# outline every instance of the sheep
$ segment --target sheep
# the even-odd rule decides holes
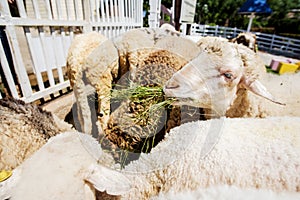
[[[97,127],[100,129],[104,129],[108,119],[110,103],[108,98],[102,98],[108,96],[111,88],[113,78],[118,77],[118,56],[117,49],[115,48],[113,43],[100,33],[94,32],[85,34],[78,35],[73,41],[69,49],[67,59],[67,70],[70,83],[73,89],[77,104],[77,112],[75,117],[78,117],[80,125],[77,129],[86,133],[92,134],[92,127],[91,120],[92,122],[91,111],[88,102],[88,95],[96,93],[98,97],[97,112],[97,116],[92,116],[96,118],[99,116],[100,125]]]
[[[299,178],[300,172],[299,164],[300,142],[300,138],[298,133],[300,129],[300,118],[286,117],[272,117],[268,118],[251,118],[247,119],[239,118],[223,118],[204,121],[198,121],[184,124],[171,130],[167,137],[153,149],[149,155],[142,154],[139,160],[134,161],[125,167],[124,171],[134,173],[138,173],[139,177],[131,177],[132,182],[136,182],[135,189],[136,193],[128,193],[123,199],[145,199],[160,192],[167,192],[170,190],[178,192],[184,191],[188,189],[193,190],[200,187],[204,188],[216,185],[232,185],[243,188],[255,188],[268,189],[278,192],[300,192]]]
[[[162,193],[174,192],[178,193],[199,188],[208,188],[226,184],[230,187],[236,187],[246,190],[251,189],[270,190],[276,193],[300,192],[300,163],[299,159],[300,153],[300,137],[298,133],[300,129],[300,117],[271,117],[269,118],[252,118],[248,119],[238,118],[223,118],[187,123],[173,129],[162,142],[157,145],[150,154],[142,154],[138,160],[132,162],[122,170],[118,171],[110,170],[114,168],[108,161],[100,147],[96,142],[92,142],[91,136],[78,133],[64,133],[54,137],[29,159],[16,169],[16,173],[21,178],[12,184],[4,182],[1,196],[11,196],[13,200],[18,195],[32,199],[38,199],[50,197],[69,199],[75,194],[74,200],[82,198],[85,183],[101,191],[106,191],[109,199],[109,194],[118,195],[122,199],[147,199]],[[103,165],[111,168],[104,168]]]
[[[174,26],[168,23],[165,23],[161,25],[160,28],[163,29],[175,32],[176,30]]]
[[[120,74],[121,78],[117,81],[117,85],[129,85],[134,84],[146,86],[154,86],[158,85],[162,86],[170,77],[190,60],[191,60],[199,53],[199,49],[195,43],[187,39],[179,37],[177,33],[159,28],[160,29],[139,29],[131,30],[113,40],[115,45],[118,50],[120,59]],[[110,118],[108,122],[107,129],[104,129],[106,137],[115,144],[122,148],[140,151],[145,141],[138,136],[144,135],[148,141],[148,134],[154,134],[152,133],[146,132],[146,128],[139,125],[133,125],[129,123],[128,126],[121,122],[125,120],[124,117],[127,114],[123,112],[130,108],[129,102],[123,103],[115,109],[112,106]],[[127,126],[129,131],[123,129],[119,131],[119,124],[123,127]],[[164,133],[160,137],[159,134],[155,134],[156,139],[162,137]],[[138,129],[139,133],[131,132]],[[154,122],[149,122],[148,124],[154,125]],[[187,47],[191,52],[186,51]],[[128,78],[131,81],[128,83]],[[130,122],[132,120],[126,120]]]
[[[44,111],[39,107],[34,104],[25,104],[22,100],[18,100],[10,98],[6,98],[4,99],[0,99],[0,122],[1,120],[0,129],[0,169],[7,170],[12,170],[18,166],[27,158],[31,155],[43,145],[45,144],[48,139],[62,131],[71,130],[70,126],[47,111]]]
[[[255,52],[257,52],[256,35],[254,33],[248,32],[241,32],[243,33],[239,33],[237,37],[230,40],[228,41],[235,43],[242,44],[247,47],[254,51]]]
[[[129,180],[117,172],[102,165],[97,165],[97,161],[101,160],[108,165],[111,158],[107,155],[104,156],[95,139],[89,135],[76,132],[65,132],[49,139],[47,143],[32,156],[26,160],[17,168],[13,172],[13,176],[6,181],[0,184],[0,199],[10,198],[11,199],[35,200],[42,199],[70,199],[74,200],[91,199],[95,199],[95,188],[99,191],[104,191],[104,187],[106,192],[112,195],[116,193],[120,194],[130,189]]]
[[[226,112],[232,108],[242,109],[239,103],[234,100],[239,98],[239,96],[245,96],[245,92],[240,92],[245,90],[250,91],[259,96],[261,96],[277,104],[282,104],[271,95],[259,80],[261,74],[265,74],[264,65],[261,64],[257,55],[244,46],[227,42],[216,38],[204,38],[198,42],[199,48],[203,51],[195,59],[191,61],[174,74],[165,84],[164,88],[165,96],[181,98],[178,102],[179,105],[190,105],[210,109],[219,116],[227,116]]]
[[[99,129],[105,130],[109,117],[110,108],[109,93],[112,86],[112,82],[116,82],[121,77],[129,71],[131,76],[135,81],[144,76],[145,68],[150,65],[154,66],[163,63],[166,67],[179,69],[195,56],[197,56],[198,48],[194,43],[187,39],[179,38],[179,33],[161,29],[135,29],[127,32],[111,41],[102,35],[94,32],[77,36],[72,43],[68,53],[67,64],[68,74],[72,88],[73,87],[75,96],[77,103],[77,113],[80,125],[77,130],[87,133],[101,132]],[[94,89],[98,95],[94,98],[99,101],[96,107],[100,125],[97,130],[93,131],[93,118],[98,118],[91,113],[91,109],[88,105],[87,95],[93,92]],[[187,53],[186,48],[190,49],[193,53]],[[92,87],[86,87],[89,83]]]
[[[135,76],[135,72],[138,67],[145,64],[155,64],[166,63],[170,66],[180,68],[190,60],[194,58],[199,52],[197,46],[191,41],[187,39],[180,37],[180,33],[165,29],[161,28],[141,28],[131,30],[116,38],[112,40],[118,50],[120,61],[120,66],[121,76],[130,71],[133,77]],[[173,58],[171,59],[159,60],[161,51],[165,54],[166,50]],[[158,57],[156,60],[153,60],[154,54]],[[190,51],[188,52],[186,51],[187,47]],[[152,59],[147,58],[150,56]]]
[[[189,40],[179,37],[179,33],[159,28],[153,29],[147,29],[137,29],[131,30],[111,41],[107,41],[105,37],[98,33],[92,33],[86,34],[76,37],[71,46],[68,54],[67,65],[71,86],[73,87],[77,105],[73,112],[78,115],[79,127],[75,125],[78,131],[80,131],[91,134],[102,140],[103,136],[99,135],[103,130],[112,141],[120,145],[120,141],[116,141],[110,137],[110,130],[116,122],[109,113],[118,113],[119,111],[110,110],[110,96],[109,91],[112,87],[112,82],[117,84],[123,85],[122,80],[127,79],[127,71],[132,82],[145,85],[156,84],[163,85],[171,76],[174,72],[178,70],[199,53],[199,49],[196,44]],[[87,93],[88,89],[96,91],[97,95],[91,98],[96,100],[96,106],[92,105]],[[107,57],[112,58],[107,63],[105,59],[102,59]],[[89,83],[92,87],[86,87]],[[98,109],[96,113],[92,110]],[[191,52],[186,51],[187,47]],[[119,63],[114,61],[119,59]],[[104,53],[103,49],[108,51]],[[107,56],[108,52],[111,55]],[[114,60],[114,57],[119,58]]]
[[[179,193],[170,192],[166,193],[161,193],[157,196],[150,199],[153,200],[179,200],[183,199],[194,200],[204,199],[206,200],[227,199],[236,200],[245,199],[250,200],[263,199],[282,200],[287,199],[291,200],[295,200],[300,198],[300,194],[298,193],[287,192],[277,193],[271,190],[255,189],[250,188],[244,189],[235,186],[221,185],[207,188],[198,188],[194,191],[186,191]]]

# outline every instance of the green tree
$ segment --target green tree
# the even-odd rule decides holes
[[[300,6],[300,0],[269,0],[268,2],[273,12],[272,13],[268,20],[267,26],[272,27],[274,27],[274,33],[279,34],[287,34],[285,33],[299,34],[300,32],[300,12],[299,14]]]

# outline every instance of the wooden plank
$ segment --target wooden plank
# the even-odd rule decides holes
[[[97,21],[95,19],[94,11],[95,12],[97,8],[96,7],[95,1],[93,0],[88,0],[89,2],[89,11],[88,12],[90,13],[91,21],[93,22]]]
[[[75,12],[74,1],[72,0],[65,0],[67,15],[67,19],[69,20],[73,20],[77,19],[75,17]]]
[[[100,4],[99,3],[101,2],[97,1],[96,2],[96,7],[95,5],[96,9],[96,21],[99,22],[100,22]]]
[[[52,94],[68,87],[70,87],[70,85],[69,81],[65,81],[65,82],[58,84],[52,87],[46,88],[45,90],[36,92],[29,97],[26,98],[22,97],[24,98],[20,98],[27,103],[32,102],[36,100],[40,99],[48,95]]]
[[[105,10],[104,5],[104,0],[100,0],[100,4],[101,16],[102,22],[106,22],[105,12],[104,8]]]
[[[19,10],[20,17],[25,18],[27,18],[27,16],[23,0],[17,0],[16,3],[17,1],[18,12]]]
[[[113,0],[110,0],[109,4],[110,10],[110,15],[111,21],[112,23],[116,22],[115,19],[114,7]]]
[[[6,16],[11,16],[10,9],[9,8],[8,1],[6,1],[2,0],[1,2],[0,0],[1,14],[1,15]]]
[[[119,16],[118,9],[119,5],[117,0],[114,0],[114,8],[115,18],[116,22],[119,22],[120,18],[119,20]]]
[[[6,27],[7,35],[9,40],[11,51],[11,52],[15,52],[13,54],[13,60],[15,68],[19,81],[21,85],[22,94],[26,97],[28,97],[32,95],[32,91],[30,83],[24,64],[21,53],[20,48],[18,43],[14,26],[8,25]]]
[[[38,4],[37,0],[32,0],[34,11],[35,12],[35,16],[37,19],[41,19],[41,17]]]
[[[11,93],[14,98],[19,98],[18,92],[17,92],[13,77],[8,63],[6,57],[2,43],[0,41],[0,62],[2,67],[3,73],[4,71],[5,78],[8,84],[9,88],[9,89]]]
[[[110,23],[109,14],[109,9],[108,0],[105,0],[105,14],[106,22]]]
[[[87,22],[85,21],[76,21],[58,20],[40,19],[32,19],[26,18],[28,19],[20,18],[10,18],[8,22],[6,19],[0,17],[0,25],[7,25],[24,26],[83,26],[87,24]]]
[[[44,31],[42,27],[39,27],[39,35],[41,42],[42,46],[42,50],[43,56],[45,60],[45,65],[48,77],[49,82],[51,87],[53,87],[55,83],[54,84],[54,79],[51,67],[51,63],[53,58],[51,60],[52,54],[53,52],[49,49],[48,45],[49,43],[45,35]]]
[[[51,7],[50,2],[50,0],[44,0],[44,1],[46,8],[47,14],[47,18],[51,20],[53,19]]]
[[[72,0],[74,1],[75,9],[75,14],[76,18],[74,19],[78,20],[82,20],[84,19],[83,16],[83,8],[82,1],[80,0]]]
[[[34,42],[34,40],[32,40],[32,37],[30,31],[28,27],[24,27],[25,33],[31,56],[33,62],[33,66],[34,72],[36,76],[37,81],[39,89],[39,90],[43,90],[44,89],[44,85],[41,73],[39,69],[38,68],[39,66],[43,66],[46,64],[40,64],[40,60],[41,62],[43,57],[42,55],[38,55],[35,51],[36,49],[39,50],[41,49],[41,45],[38,47],[34,47],[36,46]],[[38,53],[41,51],[37,51]]]

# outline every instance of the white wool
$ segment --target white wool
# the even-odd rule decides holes
[[[104,99],[98,101],[98,110],[103,116],[100,120],[102,127],[100,128],[104,129],[107,122],[110,104],[109,100],[108,100],[102,96],[108,96],[111,88],[112,79],[117,76],[118,70],[118,52],[111,40],[110,40],[100,33],[92,32],[91,33],[83,34],[76,37],[73,41],[69,49],[67,59],[67,66],[69,79],[74,91],[74,93],[77,103],[77,115],[81,127],[81,131],[90,134],[92,133],[91,112],[88,103],[87,96],[95,91],[99,97]],[[88,86],[92,86],[93,90],[90,90]]]
[[[197,200],[201,199],[210,200],[241,200],[239,199],[248,200],[255,200],[259,199],[270,200],[284,200],[288,199],[291,200],[295,200],[300,198],[300,193],[288,192],[277,193],[271,190],[262,189],[244,188],[240,188],[235,186],[223,185],[218,185],[213,187],[203,188],[198,188],[193,191],[186,191],[178,193],[172,191],[167,193],[161,193],[156,197],[150,199],[155,200]]]
[[[230,119],[224,118],[205,121],[200,121],[184,124],[171,130],[164,140],[154,148],[150,154],[142,154],[140,159],[131,163],[120,173],[104,167],[96,163],[107,162],[96,141],[88,135],[77,133],[64,133],[51,139],[46,145],[15,170],[21,170],[19,182],[10,191],[8,186],[3,189],[15,199],[25,198],[35,199],[84,199],[85,195],[94,195],[93,187],[102,191],[106,190],[111,194],[120,194],[123,199],[147,199],[160,193],[171,192],[175,194],[182,192],[195,190],[199,188],[209,188],[219,185],[227,185],[239,188],[244,192],[256,193],[260,194],[260,190],[265,191],[272,191],[280,196],[284,196],[286,192],[299,192],[300,188],[300,134],[300,118],[286,117],[275,117],[262,119]],[[128,187],[132,188],[127,194]],[[101,158],[101,162],[97,161]]]
[[[131,176],[134,182],[140,183],[135,185],[137,192],[124,196],[124,198],[145,199],[160,192],[168,192],[170,189],[177,192],[189,190],[193,190],[200,187],[204,188],[221,184],[228,184],[243,188],[258,188],[271,190],[277,192],[299,192],[300,188],[300,162],[299,158],[300,154],[300,118],[284,117],[278,118],[257,119],[228,119],[224,118],[207,121],[201,121],[185,124],[171,130],[170,134],[149,154],[143,154],[139,160],[128,165],[124,170],[129,172],[139,174],[139,176]]]
[[[101,191],[105,190],[110,194],[126,192],[129,188],[129,183],[124,186],[118,182],[125,183],[129,181],[114,171],[98,165],[97,162],[101,162],[105,165],[109,166],[112,158],[104,155],[98,143],[95,139],[88,135],[76,132],[66,132],[53,137],[39,150],[14,171],[13,182],[8,179],[8,183],[3,182],[3,190],[0,194],[1,198],[9,196],[11,200],[26,200],[69,199],[75,200],[90,199],[95,199],[95,194],[94,187]]]

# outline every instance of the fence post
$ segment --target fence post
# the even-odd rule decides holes
[[[214,36],[217,36],[218,34],[218,27],[220,26],[216,25],[215,28]]]
[[[236,33],[237,28],[235,27],[234,26],[233,38],[235,38],[237,34]]]
[[[150,0],[149,3],[150,5],[150,9],[148,19],[149,27],[151,28],[155,28],[159,27],[160,23],[160,14],[161,0]]]
[[[273,34],[272,37],[272,39],[269,50],[271,51],[273,47],[274,40],[275,36],[275,34]]]
[[[84,13],[84,19],[86,23],[83,27],[83,32],[85,33],[90,32],[92,31],[91,18],[91,14],[92,14],[90,10],[90,5],[89,0],[85,0],[83,1]]]

